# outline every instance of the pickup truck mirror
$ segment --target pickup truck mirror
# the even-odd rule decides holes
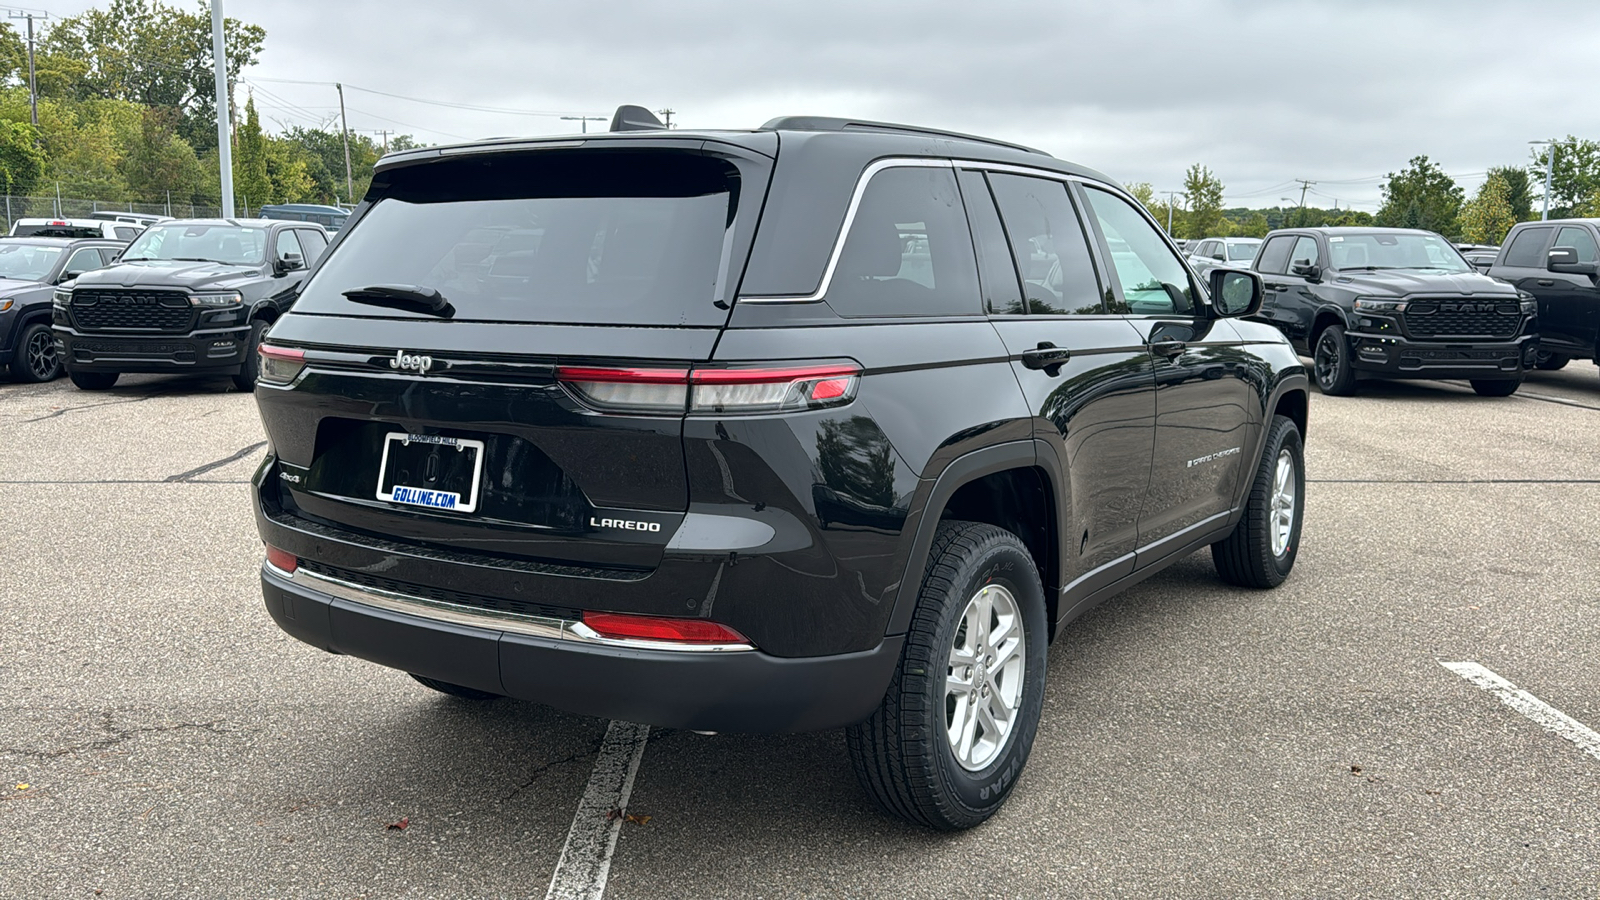
[[[1315,282],[1319,281],[1321,272],[1320,268],[1314,264],[1308,263],[1297,263],[1292,266],[1290,271],[1293,275],[1306,278],[1308,281]]]
[[[275,268],[279,274],[295,271],[304,268],[304,263],[301,255],[292,253],[287,253],[275,261]]]
[[[1567,274],[1587,275],[1592,277],[1600,273],[1600,264],[1593,262],[1579,262],[1576,249],[1572,247],[1556,247],[1549,250],[1547,269],[1552,272]]]
[[[1236,317],[1252,315],[1259,311],[1264,297],[1264,290],[1260,277],[1252,272],[1234,269],[1214,268],[1208,275],[1208,279],[1213,308],[1219,317]]]

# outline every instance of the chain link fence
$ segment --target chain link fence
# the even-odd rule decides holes
[[[193,203],[176,200],[156,203],[120,202],[65,198],[53,196],[26,196],[5,194],[4,200],[5,230],[8,234],[15,220],[23,218],[82,218],[93,212],[129,212],[161,215],[179,218],[219,217],[223,214],[220,204]],[[250,208],[240,205],[235,210],[237,218],[250,218]]]

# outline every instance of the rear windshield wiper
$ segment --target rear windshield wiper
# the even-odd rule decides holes
[[[452,318],[456,310],[437,289],[414,285],[392,284],[381,284],[346,291],[342,294],[353,302],[383,307],[419,312],[444,318]]]

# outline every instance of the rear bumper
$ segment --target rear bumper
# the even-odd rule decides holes
[[[1532,368],[1538,344],[1536,336],[1528,335],[1505,341],[1475,342],[1415,342],[1395,337],[1366,335],[1358,332],[1347,335],[1351,345],[1351,358],[1358,373],[1367,377],[1471,379],[1516,379]]]
[[[362,603],[358,589],[331,590],[328,582],[263,566],[261,578],[267,611],[287,633],[313,646],[447,682],[549,705],[569,712],[682,729],[751,732],[800,732],[840,727],[864,720],[880,703],[899,658],[903,636],[891,636],[870,651],[818,657],[780,658],[755,650],[700,651],[639,649],[563,640],[554,627],[540,635],[537,623],[517,622],[502,630],[491,623],[469,623],[419,599],[413,613],[400,610],[404,600],[387,593]]]
[[[150,335],[82,333],[58,324],[53,327],[59,356],[70,372],[166,373],[202,371],[217,374],[237,374],[249,349],[249,325],[168,335]]]

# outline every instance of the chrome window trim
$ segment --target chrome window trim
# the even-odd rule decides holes
[[[700,644],[604,637],[580,621],[486,610],[407,594],[362,586],[333,577],[299,569],[291,573],[267,563],[263,567],[274,576],[332,597],[375,608],[447,623],[601,647],[676,652],[739,652],[756,650],[753,645],[746,643]]]
[[[880,172],[891,168],[922,167],[954,169],[955,165],[949,159],[935,158],[888,158],[875,161],[864,169],[855,186],[850,203],[830,255],[820,286],[810,294],[798,295],[738,297],[735,304],[751,303],[756,304],[803,303],[820,302],[827,293],[865,191],[872,178]]]

